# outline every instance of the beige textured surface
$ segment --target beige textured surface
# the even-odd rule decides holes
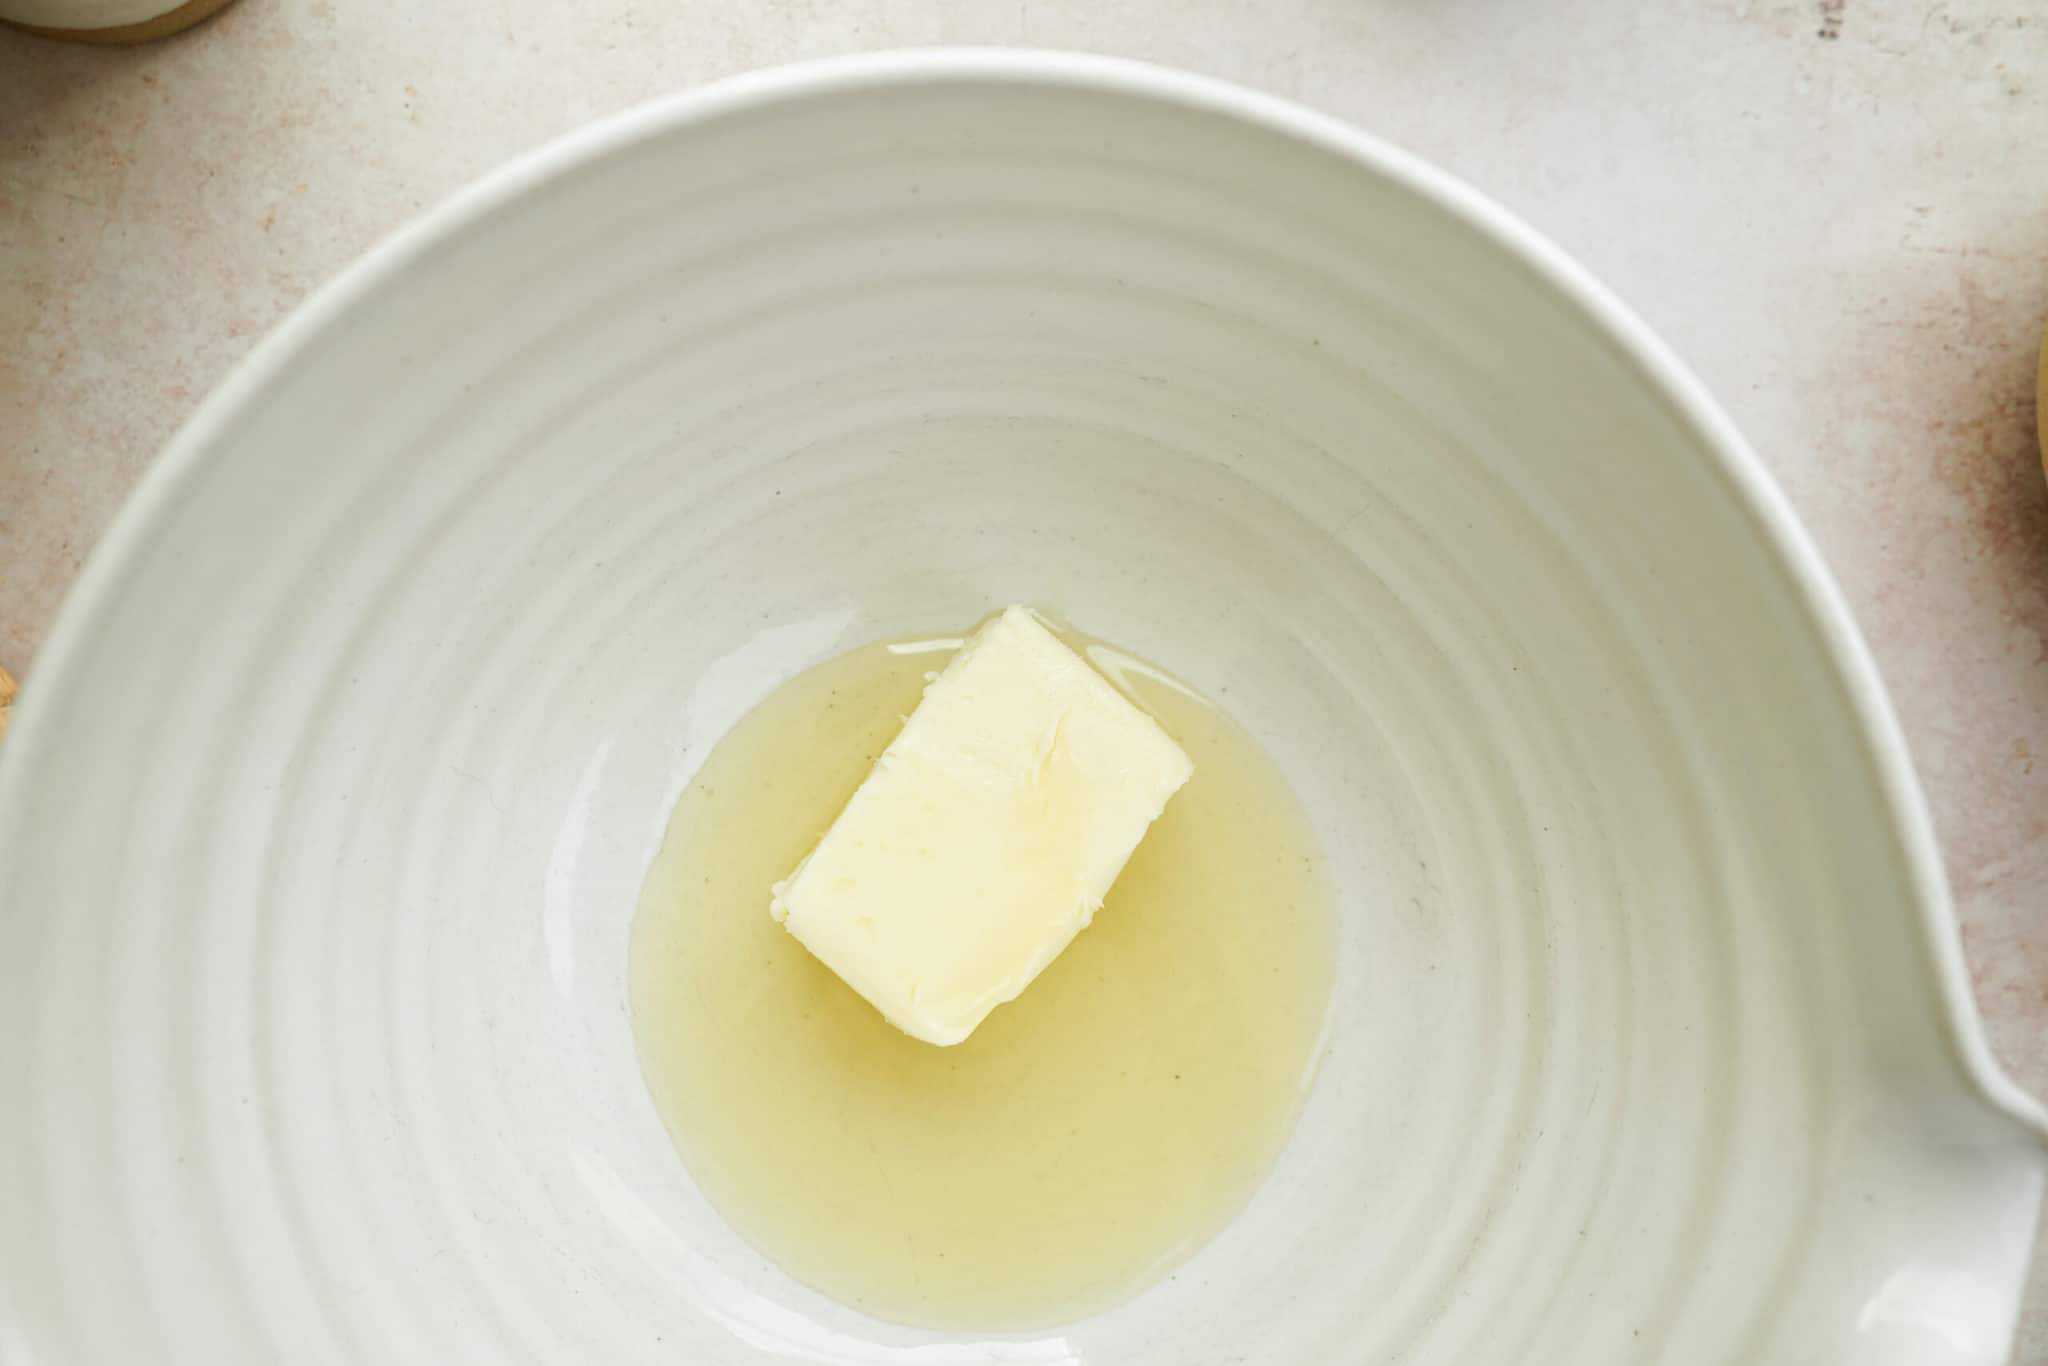
[[[2048,300],[2048,10],[2033,2],[1813,0],[1644,5],[1632,0],[1417,4],[1404,0],[1289,0],[1256,10],[1222,0],[1091,5],[1065,0],[760,0],[706,7],[597,0],[581,5],[244,0],[210,24],[155,48],[88,51],[0,31],[0,658],[34,688],[34,652],[79,564],[159,445],[231,364],[312,288],[418,209],[535,142],[638,100],[752,66],[833,52],[937,42],[1070,46],[1144,57],[1254,84],[1349,118],[1463,174],[1546,230],[1642,311],[1701,373],[1776,472],[1841,579],[1892,689],[1945,841],[1975,981],[1995,1046],[2023,1085],[2048,1092],[2048,762],[2048,621],[2048,497],[2033,441],[2035,357]],[[2048,1276],[2039,1271],[2018,1360],[2048,1362]]]

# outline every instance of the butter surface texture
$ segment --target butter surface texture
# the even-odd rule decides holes
[[[772,892],[771,914],[904,1033],[947,1046],[965,1040],[993,1008],[1017,996],[1086,927],[1145,832],[1193,771],[1190,759],[1163,729],[1047,629],[1029,609],[1013,606],[981,628],[926,690],[921,702],[811,854]]]

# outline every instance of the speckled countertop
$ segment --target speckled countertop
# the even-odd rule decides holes
[[[1977,991],[1996,1049],[2023,1086],[2048,1094],[2048,499],[2033,438],[2035,354],[2048,313],[2048,0],[1545,0],[1284,0],[1253,7],[1226,0],[733,0],[715,5],[505,0],[246,0],[173,42],[138,50],[68,49],[0,30],[0,662],[34,688],[36,649],[83,559],[146,464],[210,386],[306,293],[403,220],[498,162],[597,115],[744,68],[845,51],[935,43],[1054,46],[1132,55],[1246,82],[1338,114],[1447,166],[1532,220],[1633,303],[1704,377],[1780,479],[1841,580],[1890,685],[1945,843]],[[2048,1258],[2042,1258],[2016,1360],[2048,1363]]]

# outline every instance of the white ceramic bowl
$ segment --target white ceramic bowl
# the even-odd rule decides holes
[[[1023,53],[870,57],[753,77],[647,107],[553,146],[460,196],[319,295],[222,388],[165,455],[95,558],[39,663],[0,781],[0,1355],[7,1363],[564,1361],[730,1363],[1994,1362],[2006,1352],[2043,1182],[2043,1113],[1999,1077],[1974,1022],[1930,829],[1877,681],[1835,592],[1755,458],[1659,343],[1551,247],[1443,175],[1334,122],[1219,84],[1108,61]],[[738,712],[797,669],[876,636],[954,629],[1013,599],[1042,604],[1223,696],[1291,773],[1330,850],[1343,896],[1342,964],[1327,1056],[1294,1143],[1250,1209],[1174,1278],[1113,1312],[1030,1338],[970,1343],[870,1322],[790,1282],[722,1226],[680,1167],[639,1080],[625,1002],[627,928],[639,879],[678,785]]]

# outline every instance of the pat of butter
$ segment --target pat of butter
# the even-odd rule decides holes
[[[926,690],[921,702],[811,854],[773,891],[770,914],[898,1028],[930,1044],[951,1045],[966,1039],[995,1007],[1016,997],[1086,927],[1145,832],[1192,773],[1192,762],[1162,728],[1056,637],[1027,608],[1011,607],[982,627]]]

